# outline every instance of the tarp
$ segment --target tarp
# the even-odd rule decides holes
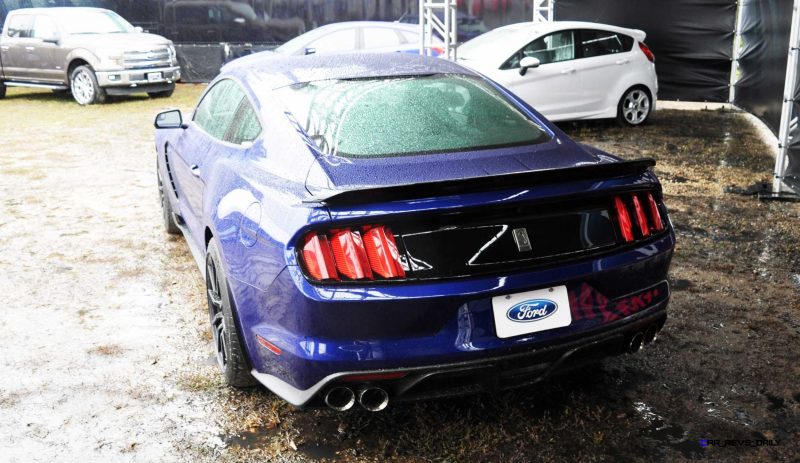
[[[659,83],[659,99],[724,102],[728,100],[736,10],[736,0],[603,0],[556,0],[555,20],[576,20],[597,22],[644,30],[647,34],[646,42],[656,56],[656,67]]]

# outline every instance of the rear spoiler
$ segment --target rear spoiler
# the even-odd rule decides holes
[[[326,191],[303,200],[304,205],[346,206],[369,202],[373,203],[427,198],[434,196],[443,196],[548,184],[572,181],[615,178],[640,175],[657,164],[651,157],[634,160],[614,162],[556,169],[541,170],[463,179],[382,187],[369,187],[357,189]]]

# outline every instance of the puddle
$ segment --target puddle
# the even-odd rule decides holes
[[[655,440],[670,447],[679,452],[686,458],[697,458],[701,457],[703,451],[698,440],[688,439],[687,432],[679,425],[671,423],[661,416],[655,413],[646,403],[638,401],[632,404],[634,409],[639,416],[647,423],[647,427],[641,428],[639,432],[641,436]]]

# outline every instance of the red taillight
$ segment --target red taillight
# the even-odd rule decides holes
[[[376,273],[385,278],[405,278],[405,272],[400,262],[398,250],[393,236],[388,227],[382,226],[377,226],[365,230],[364,235],[364,242],[367,254],[371,267]]]
[[[656,231],[661,231],[664,229],[664,225],[660,215],[660,211],[652,193],[648,193],[647,196],[650,212],[651,219],[653,226]]]
[[[391,230],[385,226],[364,226],[361,231],[348,228],[331,230],[329,233],[315,232],[306,235],[302,252],[302,261],[307,272],[312,279],[320,281],[327,280],[341,281],[343,279],[356,281],[361,280],[372,281],[378,276],[387,279],[405,278],[406,274],[401,262],[399,252]]]
[[[642,42],[639,42],[639,46],[641,50],[645,55],[650,62],[653,63],[655,62],[655,56],[654,54],[646,44]]]
[[[317,280],[339,280],[338,275],[336,271],[331,251],[327,237],[323,234],[313,233],[306,236],[302,251],[303,259],[306,265],[306,269],[311,276]]]
[[[637,195],[632,195],[633,203],[637,221],[642,237],[648,237],[650,234],[650,230],[646,215]]]
[[[633,237],[632,226],[629,214],[624,203],[618,195],[614,200],[619,224],[623,239],[627,242],[633,241]]]
[[[332,231],[331,243],[334,259],[338,272],[350,279],[356,280],[361,279],[373,279],[373,275],[361,237],[359,233],[347,229],[333,232]]]

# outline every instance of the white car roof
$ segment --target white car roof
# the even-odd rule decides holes
[[[512,24],[494,29],[472,40],[491,39],[492,35],[502,36],[502,43],[497,43],[497,53],[493,53],[491,61],[504,62],[510,55],[529,43],[539,37],[556,31],[574,29],[590,29],[610,31],[628,35],[639,41],[644,41],[646,34],[643,30],[625,28],[606,24],[578,21],[555,21],[539,23],[529,22]]]

